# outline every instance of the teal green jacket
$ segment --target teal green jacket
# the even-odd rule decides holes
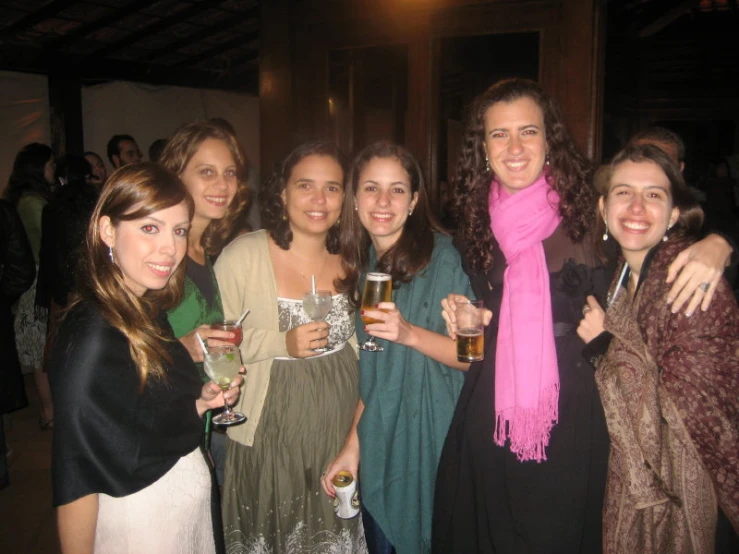
[[[379,353],[360,351],[360,394],[365,406],[358,428],[360,447],[360,482],[362,502],[377,522],[399,554],[416,554],[430,552],[431,525],[436,473],[441,452],[463,382],[465,373],[435,361],[415,350],[399,344],[378,339],[385,351]],[[435,245],[430,264],[416,275],[410,283],[402,284],[393,290],[393,301],[405,319],[413,324],[446,336],[446,326],[441,314],[441,300],[452,292],[474,297],[467,275],[463,271],[459,255],[447,235],[434,234]],[[361,344],[368,338],[359,317],[356,326],[358,339]],[[375,253],[372,249],[369,266],[375,268]]]

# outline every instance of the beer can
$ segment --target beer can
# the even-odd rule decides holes
[[[350,519],[356,517],[359,513],[360,504],[359,493],[357,489],[357,484],[351,473],[347,471],[340,471],[333,477],[332,482],[335,488],[336,494],[334,501],[334,510],[337,516],[343,519]]]

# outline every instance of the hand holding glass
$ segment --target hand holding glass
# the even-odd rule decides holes
[[[206,374],[224,391],[228,390],[232,381],[239,375],[241,364],[240,354],[238,348],[234,345],[210,347],[205,355],[204,365]],[[216,416],[212,420],[214,424],[227,426],[242,422],[247,419],[243,414],[232,411],[226,402],[224,411],[220,414]]]
[[[391,275],[384,273],[368,273],[365,283],[361,306],[361,311],[374,310],[379,303],[392,301],[392,282]],[[359,346],[362,350],[372,352],[379,352],[385,349],[377,343],[375,336],[369,335],[369,339]],[[362,315],[362,319],[365,325],[376,323],[382,323],[379,320]]]
[[[480,361],[484,359],[483,314],[484,310],[482,301],[456,300],[455,302],[456,308],[455,312],[457,329],[456,333],[457,349],[457,358],[459,362],[469,362]]]
[[[225,320],[211,324],[210,329],[226,331],[234,333],[234,338],[230,338],[220,339],[238,346],[241,342],[243,338],[243,332],[240,324],[238,326],[236,320]]]
[[[330,312],[332,304],[332,296],[330,291],[322,290],[317,290],[313,292],[307,292],[304,296],[302,305],[305,312],[312,321],[324,321]],[[315,352],[328,352],[333,350],[329,343],[327,346],[311,349]]]

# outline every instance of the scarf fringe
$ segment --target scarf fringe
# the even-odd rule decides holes
[[[559,383],[541,392],[538,407],[534,409],[515,406],[496,413],[496,422],[494,434],[494,442],[499,446],[505,446],[506,442],[510,439],[510,449],[517,457],[518,461],[528,461],[533,460],[539,463],[547,460],[545,449],[549,443],[551,430],[558,420]]]

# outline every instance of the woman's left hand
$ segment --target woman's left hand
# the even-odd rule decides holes
[[[365,331],[370,334],[378,338],[412,347],[415,337],[414,328],[402,315],[393,302],[382,302],[377,305],[377,309],[368,310],[366,309],[361,311],[361,315],[367,316],[381,321],[381,323],[376,323],[365,325]]]
[[[200,398],[196,400],[196,406],[201,417],[206,411],[222,407],[226,404],[232,405],[237,401],[240,394],[240,388],[244,381],[243,375],[246,369],[242,366],[240,370],[241,375],[237,376],[230,384],[229,389],[223,391],[214,381],[209,381],[202,386]]]
[[[669,267],[666,282],[673,284],[668,294],[667,303],[672,305],[671,309],[672,313],[677,313],[689,299],[685,313],[688,317],[700,306],[703,311],[707,310],[720,280],[731,257],[732,249],[728,242],[719,235],[711,234],[704,239],[691,245],[678,255]]]
[[[587,302],[583,307],[583,317],[577,329],[578,336],[587,344],[604,331],[604,325],[605,313],[593,295],[587,297]]]

